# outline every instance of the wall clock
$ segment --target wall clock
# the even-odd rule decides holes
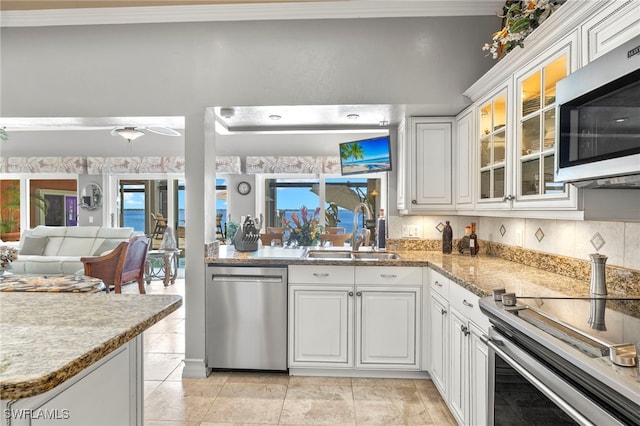
[[[242,182],[240,182],[237,187],[238,192],[242,195],[246,195],[250,193],[251,189],[251,185],[248,182],[244,181]]]

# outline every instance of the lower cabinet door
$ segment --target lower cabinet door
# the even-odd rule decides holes
[[[431,359],[430,374],[434,383],[439,390],[444,399],[448,401],[448,380],[450,361],[448,357],[449,341],[448,322],[448,304],[445,300],[440,298],[434,291],[431,292],[430,313],[430,329],[431,343],[429,349],[431,352]]]
[[[474,324],[470,323],[470,384],[469,425],[480,426],[487,425],[488,421],[488,347],[481,339],[483,331]]]
[[[450,374],[448,400],[449,408],[459,424],[466,424],[467,402],[467,398],[469,390],[468,377],[468,337],[467,319],[450,306],[450,321],[449,325],[450,339]]]
[[[353,286],[320,286],[316,287],[289,285],[289,367],[310,367],[314,366],[335,368],[346,367],[353,367]]]
[[[370,287],[356,286],[356,368],[375,368],[379,366],[386,368],[419,368],[418,362],[420,358],[417,353],[418,343],[420,333],[418,304],[421,299],[421,287]]]

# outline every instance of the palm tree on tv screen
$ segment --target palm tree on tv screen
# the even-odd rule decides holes
[[[346,144],[341,146],[340,154],[343,159],[347,160],[352,157],[354,161],[355,160],[364,158],[364,154],[365,152],[362,146],[357,142]]]

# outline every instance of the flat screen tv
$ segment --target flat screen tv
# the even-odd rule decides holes
[[[392,171],[391,153],[389,136],[383,136],[374,138],[340,143],[341,175],[349,175]]]

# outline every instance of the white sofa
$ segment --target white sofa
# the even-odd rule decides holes
[[[38,226],[34,228],[23,231],[20,241],[18,257],[11,265],[11,272],[21,274],[74,274],[83,272],[83,265],[79,258],[85,256],[97,256],[105,254],[111,251],[122,241],[127,241],[134,233],[133,228],[110,228],[95,226],[67,227],[47,226]]]

